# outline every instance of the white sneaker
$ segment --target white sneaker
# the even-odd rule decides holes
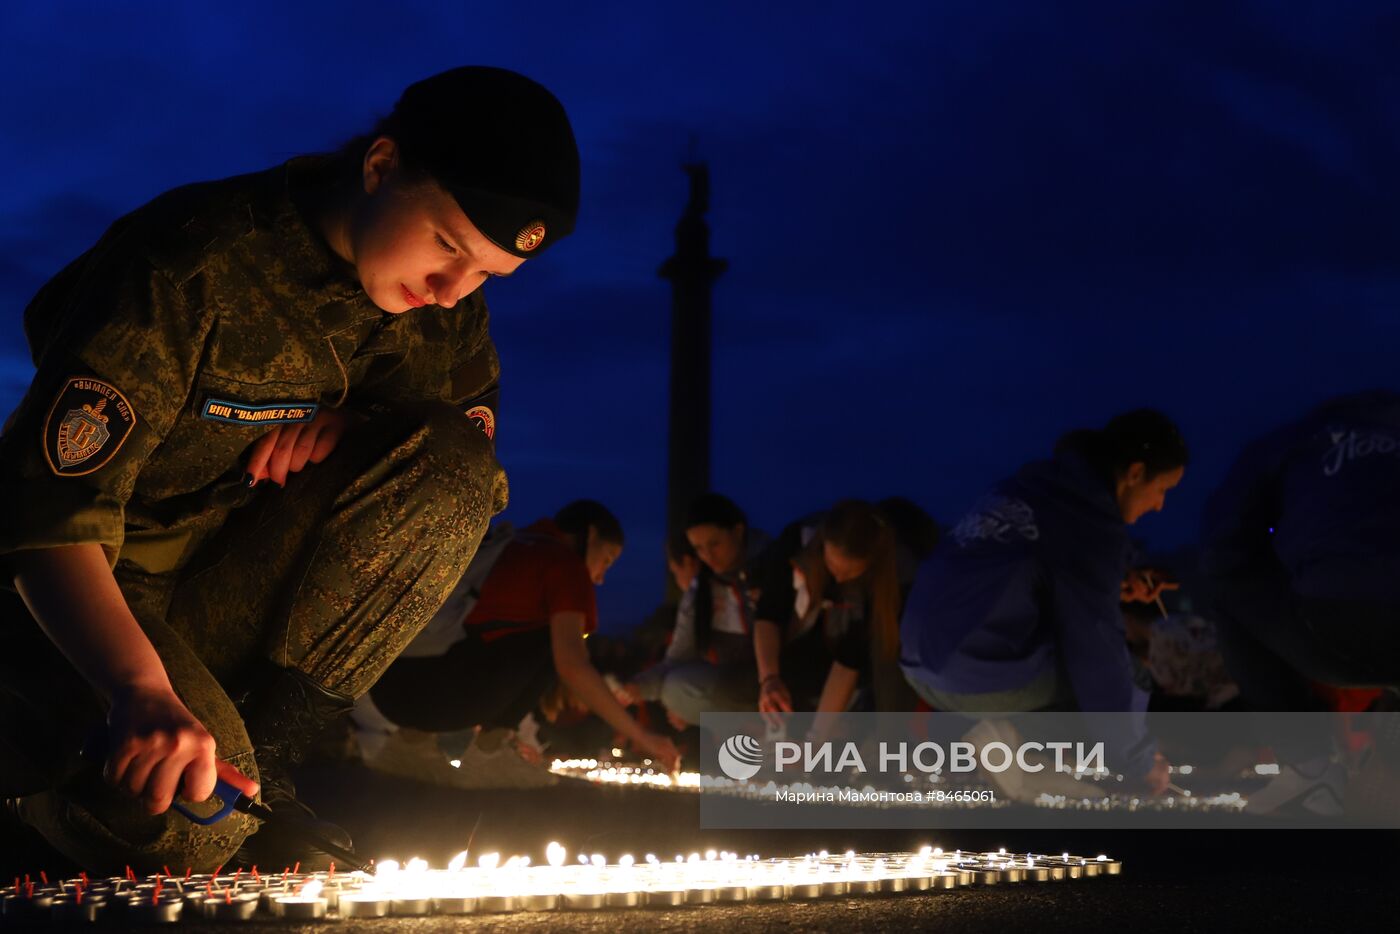
[[[1281,765],[1277,774],[1257,792],[1249,795],[1244,811],[1249,814],[1260,815],[1337,818],[1342,816],[1348,774],[1342,764],[1330,758],[1312,760],[1296,765]]]

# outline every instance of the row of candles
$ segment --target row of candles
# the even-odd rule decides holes
[[[735,781],[725,777],[703,775],[697,772],[665,773],[651,768],[649,760],[637,765],[588,759],[555,759],[550,770],[558,775],[606,785],[644,786],[676,791],[717,793],[759,800],[776,800],[780,791],[795,794],[837,794],[838,788],[799,782],[781,785],[771,780],[764,783]],[[1215,811],[1230,813],[1241,813],[1248,800],[1236,791],[1209,795],[1194,795],[1185,789],[1155,797],[1125,795],[1111,789],[1116,776],[1081,773],[1075,777],[1085,781],[1085,793],[1080,796],[1046,793],[1037,796],[1032,803],[1039,808],[1088,811],[1184,811],[1192,813]],[[1007,807],[1011,802],[991,794],[948,799],[948,805],[962,810],[974,807]],[[864,787],[858,797],[843,801],[843,805],[886,808],[906,806],[896,799],[890,800],[879,798],[874,787]],[[969,791],[988,792],[984,786],[969,784],[962,787]],[[1191,766],[1174,770],[1189,775]]]
[[[545,865],[533,866],[529,857],[485,854],[470,868],[464,851],[443,870],[432,870],[424,860],[379,862],[374,873],[245,873],[201,875],[71,879],[50,886],[46,878],[17,880],[4,894],[0,920],[27,924],[47,918],[57,922],[173,923],[185,918],[221,922],[244,922],[263,915],[293,921],[579,909],[613,909],[772,901],[946,890],[969,885],[1050,881],[1120,875],[1122,862],[1106,857],[996,853],[947,852],[931,847],[908,853],[832,854],[825,851],[796,858],[768,859],[712,850],[663,861],[652,853],[639,860],[627,854],[611,864],[602,854],[580,855],[572,863],[560,843],[549,844]]]

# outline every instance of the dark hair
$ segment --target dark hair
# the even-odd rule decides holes
[[[622,546],[624,542],[623,530],[619,521],[606,507],[596,501],[583,499],[572,502],[560,509],[554,517],[555,524],[564,532],[576,538],[580,552],[586,551],[589,527],[594,528],[602,541]]]
[[[921,561],[934,551],[940,536],[939,524],[921,507],[906,497],[889,497],[878,502],[877,507],[889,520],[894,528],[897,541],[917,559]]]
[[[1178,427],[1164,414],[1152,409],[1139,409],[1115,416],[1101,429],[1082,429],[1067,433],[1056,444],[1055,453],[1059,455],[1071,450],[1080,453],[1101,473],[1111,480],[1116,479],[1134,463],[1144,463],[1147,478],[1186,466],[1189,459],[1188,449]]]
[[[851,499],[838,502],[823,518],[814,536],[798,559],[813,605],[819,605],[825,594],[829,577],[822,547],[828,542],[851,558],[869,562],[869,568],[859,581],[870,602],[871,657],[876,661],[891,662],[898,657],[898,633],[900,601],[896,554],[896,538],[893,526],[879,508],[865,501]]]
[[[686,514],[685,529],[706,525],[714,525],[722,529],[732,529],[743,524],[747,531],[747,519],[741,508],[727,497],[717,493],[710,492],[699,495],[691,501]],[[706,563],[701,562],[696,581],[695,617],[694,621],[697,647],[702,654],[708,651],[712,639],[714,604],[712,588],[716,576]]]
[[[747,525],[747,520],[743,511],[730,499],[720,494],[710,492],[699,495],[691,501],[686,514],[685,529],[703,525],[714,525],[721,528],[732,528],[740,524]]]
[[[667,558],[671,561],[678,561],[687,557],[693,558],[697,557],[694,549],[685,533],[685,530],[676,530],[669,535],[665,544]]]

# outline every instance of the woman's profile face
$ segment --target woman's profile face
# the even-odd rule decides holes
[[[726,528],[711,523],[687,527],[686,535],[697,557],[716,574],[724,574],[738,568],[743,559],[744,524]]]
[[[1145,464],[1136,461],[1118,477],[1116,488],[1117,498],[1125,524],[1132,524],[1148,512],[1159,512],[1164,507],[1166,493],[1178,485],[1184,476],[1184,467],[1163,471],[1150,477],[1146,476]]]
[[[828,572],[837,583],[842,584],[855,580],[867,572],[870,566],[870,560],[853,557],[829,541],[823,543],[823,558]]]
[[[585,562],[590,579],[595,586],[601,586],[604,582],[607,571],[619,558],[623,549],[620,544],[603,539],[598,536],[596,529],[590,526],[585,556]]]
[[[362,286],[368,297],[382,310],[396,314],[433,303],[448,309],[492,276],[510,276],[524,261],[493,244],[470,221],[452,196],[432,179],[407,179],[397,166],[395,142],[383,137],[370,148],[364,163],[364,195],[352,210],[349,228],[349,249]]]

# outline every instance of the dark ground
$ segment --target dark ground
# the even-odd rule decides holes
[[[422,856],[439,867],[465,846],[480,815],[473,852],[527,853],[539,861],[547,841],[558,840],[574,852],[671,856],[712,847],[771,856],[797,855],[814,849],[876,851],[916,849],[926,843],[951,849],[1107,853],[1125,861],[1123,877],[970,889],[939,893],[746,906],[710,906],[670,911],[633,910],[367,921],[359,924],[388,934],[427,931],[664,931],[694,928],[757,931],[936,929],[949,932],[1001,930],[1152,931],[1303,930],[1312,931],[1385,929],[1400,919],[1400,889],[1388,877],[1400,864],[1396,856],[1400,833],[1351,831],[944,831],[705,831],[698,829],[698,796],[639,789],[607,788],[572,782],[544,790],[466,792],[429,787],[350,767],[303,776],[303,795],[353,832],[361,852],[380,857]],[[72,871],[40,843],[7,827],[0,829],[0,878],[44,868],[52,875]],[[205,927],[185,922],[183,931]]]

